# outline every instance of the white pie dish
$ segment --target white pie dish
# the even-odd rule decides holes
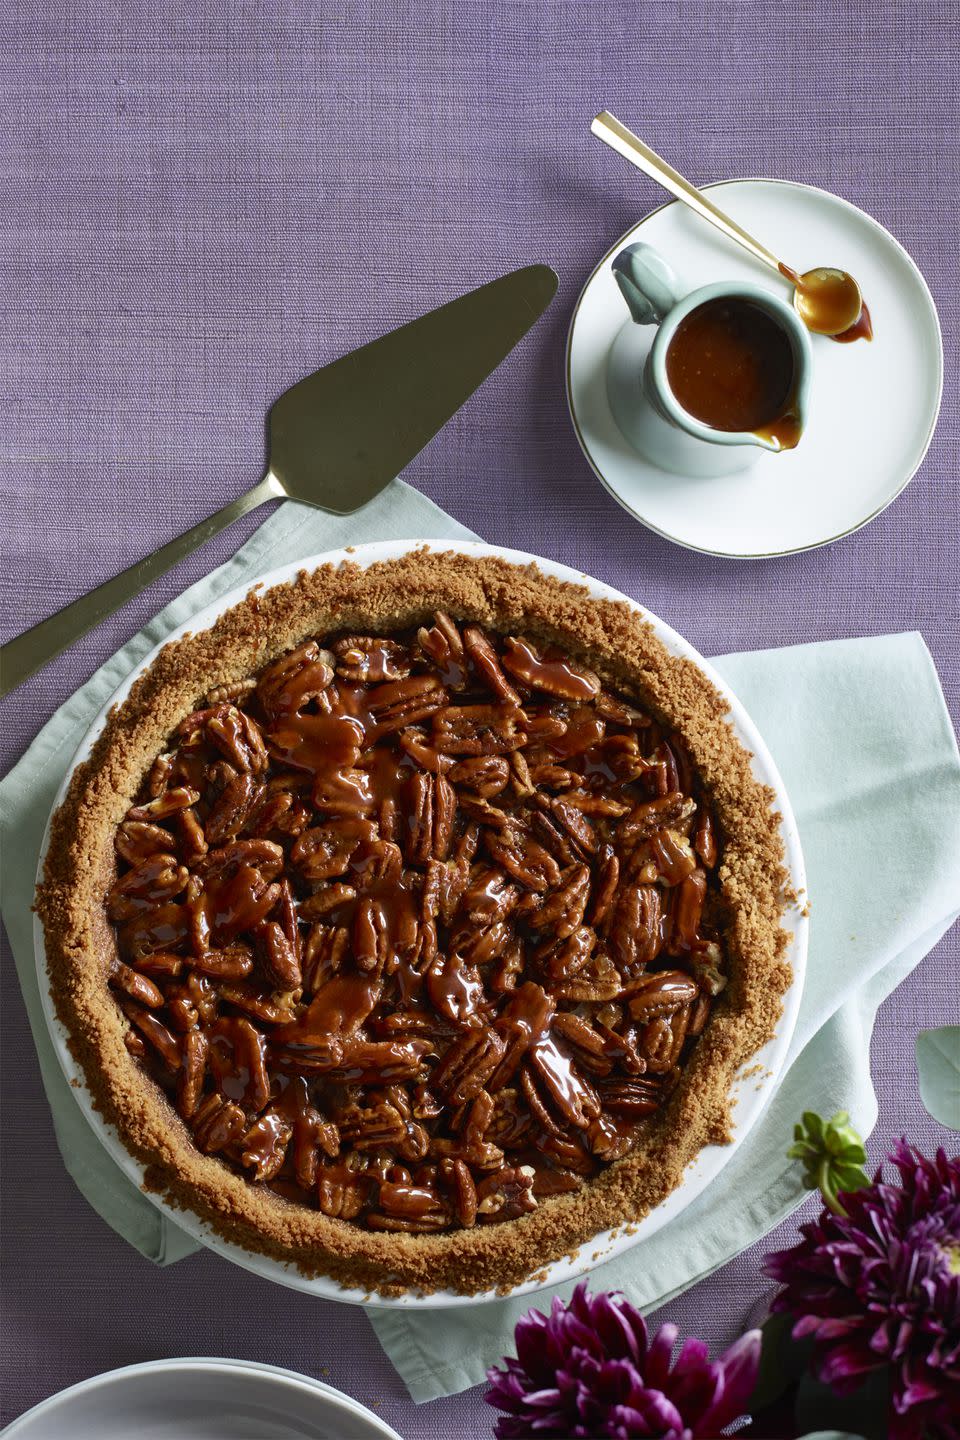
[[[681,1212],[721,1170],[756,1121],[773,1092],[784,1063],[799,1006],[806,954],[807,921],[796,907],[791,907],[784,922],[791,936],[788,956],[793,968],[793,982],[784,999],[784,1008],[773,1039],[751,1060],[751,1078],[736,1082],[732,1145],[706,1147],[688,1169],[680,1186],[644,1219],[623,1230],[599,1234],[578,1255],[557,1262],[510,1293],[520,1295],[573,1278],[639,1243]],[[775,792],[792,889],[800,895],[805,887],[802,853],[789,800],[769,753],[745,711],[713,669],[667,625],[618,592],[575,571],[531,555],[472,542],[387,541],[315,556],[263,575],[257,584],[267,587],[292,580],[300,570],[347,559],[360,566],[401,557],[424,545],[438,552],[456,551],[475,557],[496,557],[521,566],[534,561],[546,575],[583,586],[598,599],[624,602],[646,619],[669,652],[695,662],[728,701],[735,734],[754,757],[754,774]],[[469,1297],[443,1290],[427,1295],[408,1293],[392,1299],[345,1287],[326,1277],[308,1278],[292,1265],[225,1241],[192,1213],[171,1207],[163,1198],[149,1192],[149,1197],[172,1221],[214,1251],[269,1279],[322,1297],[392,1307],[438,1308],[480,1303],[500,1297],[491,1291]],[[66,1033],[54,1015],[47,974],[42,926],[35,922],[35,943],[41,993],[53,1042],[63,1068],[91,1125],[124,1174],[139,1187],[143,1180],[142,1167],[127,1150],[117,1133],[94,1108],[82,1074],[68,1049]],[[205,628],[249,592],[249,583],[198,613],[164,642]],[[74,766],[87,758],[111,708],[126,697],[139,672],[154,660],[157,650],[119,688],[89,730],[75,757]],[[68,775],[53,808],[59,807],[71,779]],[[40,863],[42,868],[48,841],[45,837]]]

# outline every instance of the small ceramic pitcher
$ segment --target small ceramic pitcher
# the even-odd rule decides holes
[[[662,469],[685,476],[707,478],[733,473],[753,465],[764,451],[778,452],[777,442],[753,432],[733,432],[714,429],[684,410],[673,394],[667,378],[666,353],[681,320],[708,301],[724,298],[742,298],[763,309],[787,334],[793,353],[793,389],[789,403],[802,428],[809,395],[813,352],[806,328],[788,303],[762,286],[745,281],[720,281],[686,293],[665,258],[653,246],[637,242],[627,247],[612,262],[612,271],[631,315],[613,343],[608,362],[607,389],[613,415],[626,438],[645,459]],[[659,326],[651,346],[645,327]]]

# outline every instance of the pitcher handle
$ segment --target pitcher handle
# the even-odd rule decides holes
[[[634,322],[641,325],[660,323],[681,298],[678,279],[671,267],[655,248],[641,241],[628,246],[617,255],[612,263],[614,276]]]

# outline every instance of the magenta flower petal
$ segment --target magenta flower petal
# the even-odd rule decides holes
[[[783,1286],[771,1309],[794,1316],[793,1337],[812,1336],[817,1377],[839,1391],[852,1391],[875,1369],[889,1373],[891,1392],[890,1440],[960,1440],[960,1157],[949,1158],[942,1149],[930,1160],[901,1140],[889,1158],[899,1174],[899,1184],[887,1183],[879,1171],[872,1185],[841,1197],[846,1216],[824,1209],[816,1221],[802,1226],[800,1244],[767,1257],[766,1271]]]
[[[675,1326],[663,1325],[649,1342],[644,1318],[620,1293],[591,1295],[582,1282],[566,1305],[555,1298],[548,1316],[531,1311],[516,1326],[517,1356],[488,1371],[491,1388],[485,1399],[501,1411],[494,1431],[499,1440],[519,1440],[523,1437],[608,1437],[612,1440],[693,1440],[716,1436],[723,1427],[742,1414],[756,1379],[759,1361],[759,1334],[752,1332],[711,1363],[706,1346],[697,1339],[686,1340],[675,1360],[671,1359],[677,1334]]]

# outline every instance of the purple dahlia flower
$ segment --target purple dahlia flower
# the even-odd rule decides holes
[[[824,1209],[817,1221],[800,1227],[803,1239],[796,1247],[767,1256],[766,1272],[784,1286],[770,1308],[796,1317],[793,1337],[814,1337],[814,1370],[820,1380],[842,1394],[856,1389],[870,1373],[884,1368],[889,1374],[891,1402],[890,1440],[960,1440],[960,1158],[948,1159],[942,1148],[932,1161],[901,1140],[889,1157],[900,1173],[900,1186],[885,1183],[880,1170],[871,1186],[842,1195],[846,1216]]]
[[[700,1339],[687,1338],[671,1367],[677,1327],[665,1323],[649,1341],[643,1317],[618,1293],[589,1295],[585,1281],[577,1286],[568,1305],[555,1297],[549,1317],[532,1310],[517,1323],[515,1334],[517,1357],[487,1372],[492,1388],[484,1398],[502,1411],[494,1427],[497,1440],[519,1440],[523,1437],[611,1437],[615,1440],[688,1440],[719,1436],[724,1428],[743,1413],[755,1383],[760,1357],[760,1331],[750,1331],[714,1362]]]

